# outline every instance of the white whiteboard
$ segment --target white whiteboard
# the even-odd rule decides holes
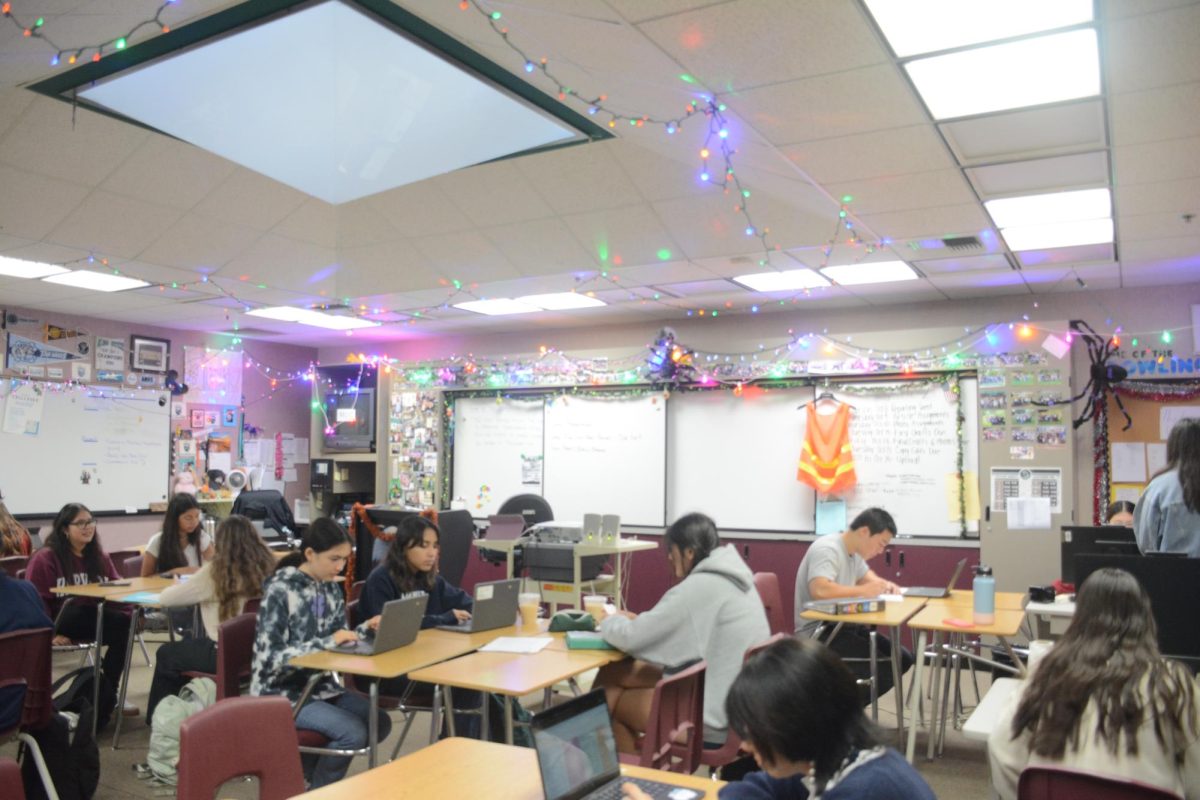
[[[816,492],[795,478],[805,431],[806,413],[798,408],[813,399],[814,389],[807,387],[760,392],[748,390],[741,398],[728,391],[673,392],[669,404],[668,462],[671,466],[668,478],[668,516],[672,521],[689,512],[700,511],[713,518],[719,530],[813,531]]]
[[[850,436],[857,480],[855,487],[845,494],[847,521],[866,508],[877,505],[891,512],[902,535],[958,537],[962,529],[957,517],[959,483],[957,475],[958,429],[958,398],[947,385],[931,385],[920,391],[877,394],[858,394],[833,390],[836,398],[854,406],[850,423]],[[964,472],[977,472],[977,449],[974,428],[964,425]],[[878,388],[897,384],[876,384],[870,386]]]
[[[545,413],[545,473],[543,494],[553,510],[557,520],[582,520],[584,513],[610,513],[620,515],[622,525],[661,526],[665,524],[666,438],[666,400],[657,393],[641,395],[615,395],[607,397],[559,397],[547,402]]]
[[[539,397],[529,400],[511,398],[497,404],[495,397],[459,398],[454,405],[454,426],[452,496],[463,498],[474,517],[484,517],[494,513],[507,498],[520,494],[542,494],[540,469],[543,452],[543,399]]]
[[[147,510],[150,503],[167,500],[170,448],[169,397],[164,391],[142,391],[92,387],[69,387],[48,383],[44,396],[41,419],[36,434],[0,432],[0,483],[8,509],[15,514],[52,516],[68,502],[83,502],[93,513]],[[0,420],[3,415],[14,382],[0,381]]]

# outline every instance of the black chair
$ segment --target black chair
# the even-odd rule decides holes
[[[231,513],[245,516],[252,520],[263,520],[265,528],[273,529],[281,537],[289,533],[296,534],[297,528],[292,512],[285,499],[278,490],[246,490],[238,494],[232,506]]]
[[[465,510],[441,511],[438,516],[438,524],[441,532],[439,572],[452,586],[460,586],[466,570],[469,553],[476,534],[474,521],[469,511]]]
[[[519,514],[524,518],[526,529],[536,524],[552,521],[554,517],[551,507],[545,499],[539,495],[531,494],[523,494],[511,497],[502,504],[496,513],[500,515]]]

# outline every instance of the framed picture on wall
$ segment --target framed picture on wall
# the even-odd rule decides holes
[[[202,409],[192,409],[190,413],[191,423],[191,427],[194,429],[201,429],[205,427],[205,411]]]
[[[222,411],[222,427],[237,427],[238,409],[235,407],[225,407]]]
[[[134,334],[130,338],[130,349],[131,369],[138,370],[163,373],[167,372],[170,341],[162,339]]]

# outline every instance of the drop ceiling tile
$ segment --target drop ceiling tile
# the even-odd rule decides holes
[[[659,259],[659,250],[667,252],[667,259],[678,258],[683,254],[680,246],[670,235],[648,204],[564,216],[563,220],[583,247],[590,252],[608,255],[607,263],[615,267],[627,264],[646,264]]]
[[[1060,280],[1052,283],[1038,283],[1031,286],[1036,293],[1050,293],[1073,292],[1084,290],[1115,289],[1121,287],[1121,268],[1117,263],[1104,264],[1076,265],[1071,267]]]
[[[736,201],[718,191],[708,194],[655,203],[654,210],[681,249],[681,253],[689,258],[696,259],[743,254],[757,243],[755,236],[745,233],[748,229],[744,218],[732,210],[732,206]],[[757,214],[754,222],[774,231],[764,214]]]
[[[864,299],[873,305],[889,305],[898,301],[909,302],[937,301],[946,299],[946,295],[930,282],[919,279],[914,280],[847,287],[851,293]]]
[[[730,281],[722,280],[702,280],[680,283],[670,283],[656,284],[655,288],[661,289],[673,295],[686,298],[722,296],[745,295],[747,290]]]
[[[554,215],[553,210],[519,171],[511,159],[471,167],[434,178],[439,187],[473,224],[481,227],[550,217]]]
[[[695,139],[675,138],[659,141],[641,133],[632,133],[638,138],[605,143],[627,177],[637,189],[640,195],[650,201],[666,200],[690,195],[700,187],[701,162],[697,154],[700,147],[692,148],[685,143]]]
[[[985,271],[1001,271],[1009,267],[1007,259],[1003,254],[990,254],[975,256],[952,256],[947,258],[915,261],[911,263],[927,276]]]
[[[1122,264],[1180,260],[1190,263],[1195,267],[1200,266],[1200,235],[1166,239],[1155,239],[1139,241],[1122,242],[1120,255]],[[1196,273],[1192,274],[1192,281],[1196,279]]]
[[[1184,257],[1144,261],[1122,259],[1122,288],[1134,288],[1144,286],[1164,285],[1168,286],[1194,283],[1197,272],[1200,268],[1200,257],[1194,256]]]
[[[544,219],[483,229],[481,234],[496,246],[521,274],[528,276],[568,273],[594,269],[600,264],[598,253],[590,253],[584,249],[565,224],[558,219]]]
[[[808,0],[801,14],[790,0],[755,0],[717,5],[644,23],[638,28],[671,55],[704,85],[735,90],[796,78],[841,71],[883,62],[887,56],[856,5],[835,0]]]
[[[391,243],[342,250],[340,254],[339,268],[332,273],[338,296],[360,297],[429,288],[437,285],[438,277],[427,261],[412,245]]]
[[[618,277],[622,283],[633,285],[659,285],[708,280],[713,277],[713,273],[704,267],[703,262],[676,260],[615,268],[611,269],[611,274]],[[744,265],[742,274],[752,270],[752,265]],[[718,259],[724,262],[728,259]]]
[[[475,227],[458,206],[454,204],[436,180],[427,180],[375,195],[362,201],[385,218],[397,235],[407,238],[452,233],[471,229]]]
[[[232,174],[236,167],[231,162],[185,142],[158,134],[154,134],[147,137],[121,166],[105,179],[101,185],[102,189],[139,200],[181,209],[188,209],[194,206],[207,194]]]
[[[1194,220],[1189,223],[1184,221],[1179,214],[1122,215],[1117,218],[1117,228],[1119,240],[1122,244],[1139,240],[1195,236],[1199,231],[1200,225]]]
[[[702,8],[726,2],[726,0],[657,0],[652,4],[648,4],[643,0],[608,0],[608,5],[612,6],[622,17],[631,22],[637,23],[659,19]]]
[[[467,233],[438,236],[420,237],[408,240],[427,261],[431,273],[450,279],[457,279],[465,284],[475,282],[482,283],[519,277],[520,273],[516,266],[504,256],[500,249],[478,233]]]
[[[943,170],[938,171],[856,181],[839,182],[829,187],[835,197],[849,195],[854,198],[851,208],[855,215],[869,215],[892,211],[933,208],[972,203],[975,199],[961,173],[957,170]]]
[[[10,127],[25,110],[32,104],[36,97],[33,93],[18,87],[7,87],[0,90],[0,139]]]
[[[272,233],[289,238],[313,243],[324,248],[334,248],[338,246],[338,222],[337,207],[311,197],[281,222],[272,229]]]
[[[931,276],[927,279],[950,299],[962,299],[996,295],[1029,294],[1030,291],[1020,271],[1010,270],[1001,270]]]
[[[27,239],[39,240],[46,236],[76,208],[88,193],[88,189],[83,186],[17,169],[0,163],[0,228],[7,234]]]
[[[271,234],[265,234],[235,258],[223,265],[218,272],[223,284],[235,287],[230,289],[236,294],[260,283],[273,288],[304,285],[315,276],[322,276],[335,260],[333,252],[310,244]]]
[[[1124,94],[1113,95],[1109,100],[1114,142],[1124,146],[1200,135],[1200,80],[1192,82]]]
[[[1111,261],[1115,259],[1114,246],[1110,243],[1023,251],[1015,253],[1019,263],[1024,267],[1035,267],[1043,265],[1070,264],[1103,261]]]
[[[894,65],[883,64],[799,80],[793,80],[746,91],[731,99],[730,107],[773,144],[784,145],[929,123],[928,117]]]
[[[1130,3],[1125,0],[1100,0],[1099,7],[1099,18],[1109,20],[1114,20],[1153,14],[1174,8],[1191,4],[1196,0],[1141,0],[1137,3]]]
[[[1108,186],[1111,182],[1107,151],[1092,152],[969,168],[964,171],[982,199],[1076,189]]]
[[[338,248],[352,248],[398,241],[402,238],[399,232],[389,219],[376,206],[369,202],[369,197],[359,200],[345,203],[335,207],[336,226],[335,237]]]
[[[1106,27],[1104,54],[1109,92],[1114,95],[1192,80],[1200,80],[1200,60],[1197,56],[1196,43],[1197,33],[1200,29],[1200,5],[1192,4],[1110,22]],[[1138,8],[1146,7],[1146,3],[1137,3]]]
[[[218,220],[195,213],[186,213],[175,222],[158,239],[139,255],[142,260],[190,270],[204,269],[214,271],[247,249],[263,234],[259,231],[239,224]]]
[[[953,168],[956,164],[933,126],[924,124],[790,145],[780,148],[787,157],[815,181],[822,184],[835,182]]]
[[[890,239],[894,241],[915,238],[976,235],[990,225],[985,213],[977,203],[965,203],[951,206],[925,208],[870,214],[856,215],[860,221],[874,236],[874,240]],[[852,210],[858,204],[851,204]]]
[[[119,167],[151,134],[145,130],[84,109],[74,110],[70,105],[47,98],[38,98],[19,118],[0,141],[0,161],[30,171],[78,184],[95,187]]]
[[[556,213],[563,214],[577,213],[624,206],[642,201],[642,196],[632,181],[626,175],[609,145],[608,141],[549,151],[514,161],[517,169]]]
[[[1125,215],[1157,214],[1180,215],[1187,213],[1195,213],[1200,219],[1200,176],[1159,182],[1122,185],[1116,187],[1114,193],[1115,205],[1118,213]]]
[[[1177,180],[1187,178],[1200,177],[1200,135],[1186,138],[1131,145],[1116,144],[1113,151],[1114,170],[1118,187],[1142,183]]]
[[[277,225],[298,208],[308,199],[306,195],[272,179],[244,168],[236,167],[226,180],[209,192],[194,208],[195,212],[224,221],[241,224],[264,231],[269,230]]]
[[[959,162],[965,165],[978,164],[1094,150],[1108,146],[1104,107],[1100,100],[1087,100],[1027,110],[1021,110],[940,124],[939,127]]]
[[[57,242],[111,257],[135,258],[164,233],[182,215],[179,210],[146,203],[96,189],[83,200],[67,218],[57,225],[48,237]]]

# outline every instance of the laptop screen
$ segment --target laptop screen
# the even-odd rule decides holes
[[[542,725],[535,720],[533,736],[543,783],[546,800],[578,797],[595,788],[619,777],[620,767],[609,715],[603,692],[598,691],[559,706],[543,718]]]

